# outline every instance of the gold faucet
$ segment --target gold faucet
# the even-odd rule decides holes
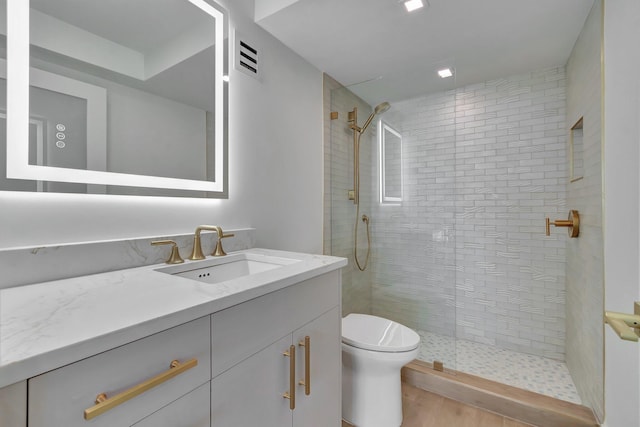
[[[223,249],[221,241],[223,238],[232,237],[235,235],[233,234],[225,234],[220,226],[201,225],[196,228],[194,236],[194,240],[193,249],[191,254],[188,259],[193,260],[201,260],[206,258],[202,251],[200,234],[202,230],[211,231],[216,231],[217,235],[217,241],[215,249],[211,255],[216,256],[223,256],[227,254]]]
[[[179,250],[175,241],[171,240],[161,240],[157,241],[152,241],[150,245],[172,245],[171,253],[169,259],[165,262],[168,264],[179,264],[184,262],[179,253]]]

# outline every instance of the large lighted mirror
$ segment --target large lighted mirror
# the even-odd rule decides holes
[[[380,171],[380,203],[385,204],[399,204],[402,200],[402,138],[401,134],[388,124],[381,120],[379,123],[379,155],[380,163],[379,167]]]
[[[225,197],[227,192],[227,82],[226,13],[212,0],[0,0],[3,48],[0,63],[0,190],[109,193],[116,194],[205,196]]]

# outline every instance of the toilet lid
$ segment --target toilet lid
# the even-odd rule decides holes
[[[420,341],[420,337],[416,332],[405,326],[393,321],[375,316],[363,314],[350,314],[342,319],[342,342],[355,347],[368,350],[384,352],[396,352],[409,351],[417,348]]]

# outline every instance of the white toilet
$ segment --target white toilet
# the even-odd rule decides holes
[[[358,427],[399,427],[403,420],[400,369],[406,364],[417,357],[420,338],[417,333],[404,325],[379,317],[362,314],[350,314],[342,319],[342,415],[344,420]]]

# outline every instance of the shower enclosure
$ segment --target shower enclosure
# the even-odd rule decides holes
[[[348,114],[355,107],[363,114],[373,113],[373,107],[358,97],[372,82],[344,88],[327,76],[325,83],[325,105],[328,135],[326,139],[325,253],[350,258],[349,266],[343,270],[343,315],[353,312],[369,313],[395,320],[416,330],[422,338],[419,359],[428,363],[442,362],[445,369],[466,372],[576,403],[581,402],[566,365],[565,331],[566,256],[569,239],[564,229],[555,229],[545,237],[545,217],[562,220],[573,207],[567,206],[569,173],[567,157],[566,106],[566,68],[556,67],[429,94],[406,100],[390,101],[391,108],[376,119],[361,137],[359,153],[354,153]],[[368,268],[360,272],[355,262],[354,247],[362,258],[368,241],[362,225],[355,235],[356,210],[368,218],[371,235],[371,256]],[[357,208],[349,198],[349,190],[354,189],[354,157],[359,155],[360,195]]]

